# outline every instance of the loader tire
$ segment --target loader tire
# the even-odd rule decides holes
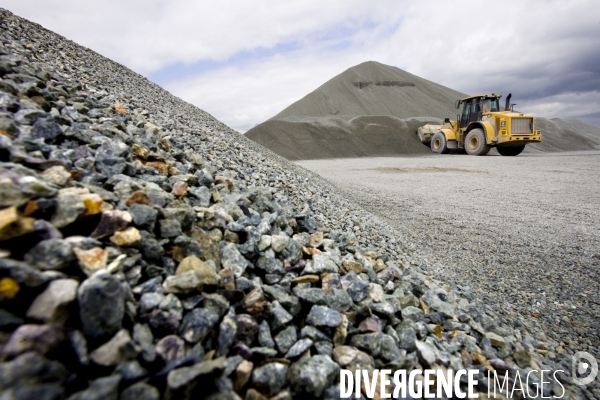
[[[497,147],[497,152],[503,156],[516,156],[518,155],[524,150],[525,146],[515,146],[511,147]]]
[[[465,149],[469,155],[484,156],[488,153],[491,147],[486,143],[486,139],[483,131],[480,127],[470,130],[466,137],[464,147],[465,145]]]
[[[432,152],[439,154],[447,154],[449,150],[448,148],[447,141],[445,136],[442,132],[438,132],[432,137],[430,145]]]

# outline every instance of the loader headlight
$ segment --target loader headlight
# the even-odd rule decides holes
[[[500,124],[501,127],[506,127],[506,121],[504,120],[502,120]]]

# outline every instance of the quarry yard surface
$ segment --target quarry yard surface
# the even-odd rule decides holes
[[[600,325],[600,151],[524,155],[512,158],[498,156],[478,157],[459,155],[313,160],[296,163],[319,174],[336,185],[351,199],[367,210],[383,218],[414,244],[414,250],[426,260],[428,272],[446,281],[469,286],[484,297],[488,306],[510,319],[517,313],[539,321],[549,337],[564,345],[567,352],[586,351],[599,356],[598,348]]]

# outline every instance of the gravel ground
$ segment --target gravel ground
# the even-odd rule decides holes
[[[317,173],[338,185],[352,199],[368,210],[383,217],[415,245],[415,251],[430,262],[435,276],[447,281],[471,285],[496,311],[510,319],[519,314],[541,324],[547,336],[562,344],[566,352],[587,351],[599,357],[600,277],[600,176],[598,151],[537,156],[522,156],[515,158],[462,156],[458,155],[388,158],[374,158],[303,161],[298,164]]]

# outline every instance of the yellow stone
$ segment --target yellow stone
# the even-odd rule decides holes
[[[155,168],[159,173],[163,175],[167,175],[169,171],[169,167],[166,163],[158,161],[151,161],[144,164],[147,166]]]
[[[149,150],[137,144],[133,144],[131,148],[130,147],[130,152],[135,155],[144,159],[146,158],[149,152]]]
[[[10,207],[1,211],[0,212],[0,241],[6,240],[33,232],[35,219],[27,217],[22,217],[17,210],[16,207]]]
[[[364,254],[364,256],[369,257],[373,259],[376,259],[380,257],[381,256],[378,252],[372,251],[366,251]]]
[[[115,232],[110,238],[111,242],[118,246],[132,246],[140,243],[142,238],[140,232],[135,227],[131,227],[121,231]]]
[[[221,282],[221,287],[222,287],[227,290],[235,290],[235,277],[233,271],[230,267],[228,267],[219,271],[218,275],[219,275]]]
[[[480,364],[484,366],[490,371],[494,371],[494,369],[488,361],[486,357],[484,355],[477,353],[473,352],[472,351],[471,356],[475,364]]]
[[[185,258],[181,261],[177,268],[176,273],[178,275],[191,270],[196,271],[205,271],[207,267],[212,270],[210,266],[196,256],[192,255]]]
[[[309,240],[309,246],[315,248],[319,247],[323,244],[324,236],[323,232],[317,232],[312,235],[311,236]]]
[[[430,310],[426,303],[424,302],[422,298],[419,298],[419,302],[422,309],[425,314],[429,314],[430,312]]]
[[[115,112],[120,114],[125,115],[128,113],[127,109],[121,104],[117,104],[119,103],[115,104]]]
[[[170,151],[170,144],[168,138],[163,138],[162,140],[162,144],[164,147],[166,151]]]
[[[382,271],[387,268],[387,266],[381,259],[377,259],[374,266],[373,267],[376,273],[378,273]]]
[[[13,278],[7,277],[3,277],[5,278],[0,279],[0,301],[5,300],[10,300],[14,298],[17,294],[19,292],[20,288],[17,282]]]
[[[98,214],[103,211],[103,199],[99,195],[95,194],[88,194],[82,196],[83,202],[86,209],[85,214],[88,215],[93,215]]]
[[[363,266],[360,262],[349,260],[345,260],[342,264],[343,268],[348,272],[353,271],[357,274],[359,274],[363,272]]]
[[[215,176],[215,183],[218,184],[223,184],[229,191],[233,190],[234,185],[234,181],[230,178],[224,176],[220,176],[219,175]]]
[[[0,211],[0,230],[4,229],[18,220],[18,215],[17,208],[15,207],[10,207]]]

